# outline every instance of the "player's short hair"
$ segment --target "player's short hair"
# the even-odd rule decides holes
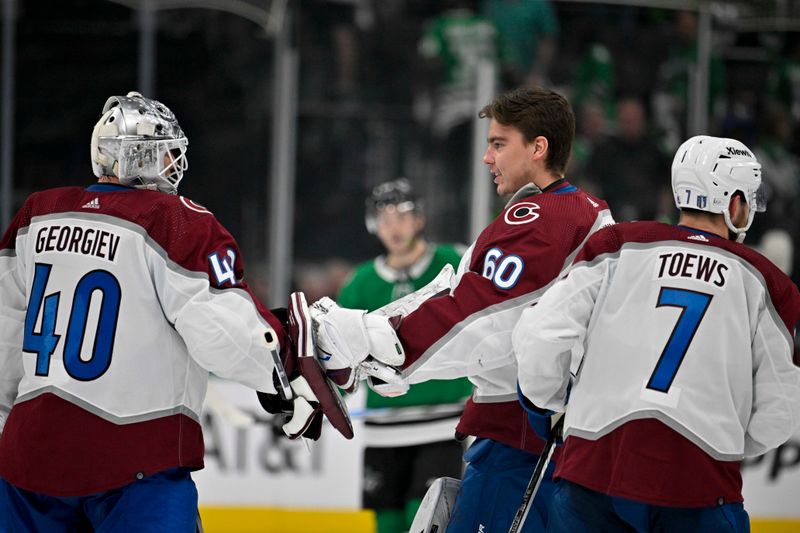
[[[538,135],[547,138],[549,145],[545,163],[548,170],[560,174],[564,173],[571,151],[572,144],[575,134],[575,115],[569,102],[561,95],[553,91],[539,87],[522,87],[497,96],[488,104],[482,108],[478,114],[480,118],[490,118],[505,126],[513,126],[521,132],[526,142],[532,142]]]

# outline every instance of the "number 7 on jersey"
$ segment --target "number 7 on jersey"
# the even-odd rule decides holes
[[[667,393],[674,379],[713,297],[710,294],[683,289],[667,287],[661,287],[656,307],[674,307],[681,308],[681,313],[661,354],[647,384],[647,388],[662,392]]]

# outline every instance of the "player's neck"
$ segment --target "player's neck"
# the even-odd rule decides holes
[[[417,262],[426,252],[428,244],[426,240],[422,238],[416,238],[413,242],[404,252],[398,253],[392,253],[387,255],[386,262],[387,266],[396,270],[404,270],[409,268]]]
[[[562,179],[565,176],[558,175],[550,172],[546,172],[536,176],[535,178],[531,180],[533,184],[537,186],[540,190],[544,190],[544,189]]]
[[[727,239],[729,234],[728,229],[721,215],[713,216],[707,216],[703,214],[697,214],[683,211],[680,215],[678,224],[684,226],[720,236],[721,237]]]

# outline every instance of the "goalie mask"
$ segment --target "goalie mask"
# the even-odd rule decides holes
[[[91,141],[91,156],[93,171],[96,176],[116,176],[122,184],[141,188],[154,189],[176,195],[178,185],[188,165],[186,154],[188,142],[173,113],[163,104],[155,100],[144,98],[139,92],[130,92],[125,96],[112,96],[105,102],[101,117],[93,129]]]
[[[723,215],[727,228],[736,235],[737,242],[742,242],[756,212],[764,212],[766,207],[761,180],[761,166],[751,151],[742,143],[733,139],[704,136],[695,136],[684,142],[677,151],[672,166],[672,188],[676,206],[680,209],[691,209]],[[731,220],[729,208],[731,200],[736,192],[741,192],[749,208],[748,219],[744,227],[735,227]]]
[[[379,211],[388,208],[394,209],[399,213],[412,212],[417,215],[421,215],[424,207],[422,200],[417,196],[406,177],[380,184],[375,187],[366,202],[366,215],[365,220],[368,231],[372,234],[377,234],[377,220]]]

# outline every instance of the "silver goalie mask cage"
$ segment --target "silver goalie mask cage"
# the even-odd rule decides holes
[[[91,141],[91,157],[94,174],[98,177],[105,176],[116,176],[122,184],[140,188],[155,189],[172,194],[176,194],[178,186],[188,165],[186,154],[188,141],[171,110],[158,101],[146,98],[137,92],[130,92],[125,96],[112,96],[105,102],[101,117],[93,129]]]

